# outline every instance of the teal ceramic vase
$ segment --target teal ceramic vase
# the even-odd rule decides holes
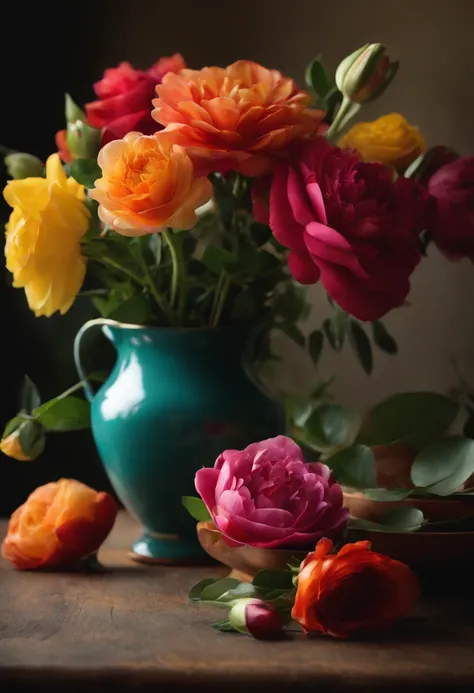
[[[196,495],[193,476],[200,467],[213,465],[220,452],[228,448],[240,449],[252,442],[284,433],[284,417],[282,407],[270,398],[252,376],[252,364],[248,362],[250,332],[234,328],[207,329],[152,328],[123,324],[107,319],[87,321],[75,339],[74,356],[79,375],[85,382],[86,395],[91,402],[91,423],[96,446],[113,487],[125,507],[144,527],[144,534],[134,542],[132,552],[137,559],[159,563],[192,562],[205,556],[196,536],[196,523],[182,506],[182,495]],[[85,332],[98,326],[117,349],[117,360],[109,378],[96,393],[87,382],[80,361],[80,344]]]

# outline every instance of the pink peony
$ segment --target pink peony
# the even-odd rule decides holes
[[[431,199],[431,206],[427,228],[439,249],[450,259],[457,260],[463,257],[467,257],[474,261],[474,156],[466,156],[458,159],[440,168],[428,181],[428,189]]]
[[[419,235],[423,227],[426,195],[416,182],[400,177],[393,183],[391,171],[382,164],[362,162],[355,151],[340,149],[329,144],[326,139],[319,137],[295,147],[291,159],[278,164],[275,171],[270,196],[270,225],[277,240],[289,249],[289,268],[296,280],[303,284],[311,284],[320,280],[327,292],[342,309],[362,320],[376,320],[393,308],[402,305],[410,289],[409,278],[421,258],[419,250]]]
[[[329,467],[320,463],[305,463],[301,449],[292,440],[284,436],[274,438],[251,444],[243,450],[226,450],[218,458],[213,468],[203,468],[196,473],[195,484],[215,523],[230,545],[248,544],[257,548],[311,546],[322,537],[335,537],[343,531],[349,518],[349,513],[343,506],[343,495],[341,487],[333,481]]]

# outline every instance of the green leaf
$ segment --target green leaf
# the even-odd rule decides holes
[[[274,326],[283,332],[294,342],[303,349],[305,347],[306,339],[304,335],[301,331],[295,324],[291,323],[279,323]]]
[[[355,426],[359,419],[356,414],[339,405],[333,404],[324,404],[317,407],[312,413],[308,419],[304,427],[305,437],[310,445],[314,446],[317,449],[323,451],[339,446],[346,442],[354,431]]]
[[[235,601],[239,599],[245,598],[249,598],[258,597],[259,595],[258,591],[254,585],[250,583],[241,582],[238,586],[232,589],[225,593],[222,598],[227,602]]]
[[[33,415],[36,421],[40,423],[46,430],[55,431],[67,431],[84,429],[90,427],[90,406],[88,402],[80,398],[72,396],[63,397],[58,397],[50,400],[34,410]]]
[[[83,121],[87,120],[84,112],[76,103],[68,93],[65,93],[65,116],[67,122]]]
[[[87,379],[94,382],[98,382],[102,383],[106,381],[108,378],[110,374],[108,371],[103,370],[101,371],[94,371],[87,375]]]
[[[312,411],[312,406],[310,400],[306,397],[302,395],[296,395],[292,396],[287,396],[285,403],[285,408],[288,419],[295,425],[302,428],[305,424]]]
[[[382,322],[379,320],[372,323],[373,340],[379,349],[389,354],[396,354],[398,351],[398,347],[395,339],[391,336]]]
[[[2,439],[5,438],[19,428],[20,425],[26,420],[25,417],[19,414],[8,421],[6,425],[2,435]]]
[[[241,584],[239,580],[232,578],[225,578],[215,582],[204,588],[201,594],[200,601],[215,602],[222,598],[231,590],[235,589]]]
[[[230,271],[235,268],[235,260],[232,253],[218,246],[212,245],[208,245],[203,253],[202,260],[203,264],[214,274],[220,275],[222,271]]]
[[[373,365],[372,348],[369,340],[362,326],[356,321],[351,319],[349,323],[349,341],[362,367],[367,374],[371,374]]]
[[[423,488],[433,494],[444,496],[454,493],[474,472],[474,441],[470,439],[454,436],[433,442],[422,449],[414,460],[411,471],[411,478],[414,485]]]
[[[149,324],[153,317],[153,313],[150,302],[144,294],[140,293],[135,293],[134,295],[120,303],[120,304],[108,313],[107,317],[125,323],[131,323],[137,325],[145,325]]]
[[[198,521],[206,521],[213,520],[203,500],[200,498],[188,496],[184,496],[182,499],[182,505],[185,507],[192,517]]]
[[[276,297],[274,307],[276,314],[283,317],[285,322],[294,323],[300,319],[305,308],[306,302],[306,294],[293,284],[290,284],[285,291]]]
[[[311,393],[311,397],[313,401],[316,401],[323,398],[325,396],[328,389],[332,384],[334,382],[335,376],[333,375],[328,378],[319,382],[314,388]]]
[[[24,454],[32,459],[34,459],[40,455],[44,450],[46,441],[43,428],[40,423],[39,423],[34,420],[27,420],[19,427],[19,438],[21,447]]]
[[[332,90],[333,86],[327,74],[323,64],[319,58],[315,58],[308,66],[305,73],[305,79],[307,86],[315,92],[320,99],[324,99],[328,93]]]
[[[456,402],[441,394],[429,392],[409,392],[394,395],[374,407],[358,438],[358,442],[364,443],[368,445],[382,445],[398,441],[402,441],[416,448],[421,448],[432,440],[440,437],[451,425],[456,417],[459,407]]]
[[[25,375],[23,381],[20,396],[21,409],[28,413],[30,413],[41,404],[41,397],[37,387],[29,377],[28,375]]]
[[[333,348],[337,351],[341,351],[342,347],[343,347],[348,324],[348,314],[337,306],[335,306],[330,319],[331,326],[331,330],[334,346]]]
[[[376,486],[376,464],[375,457],[371,449],[366,446],[357,444],[344,449],[325,459],[324,461],[332,470],[338,483],[342,485],[360,489],[370,488]]]
[[[87,188],[93,188],[96,180],[101,177],[102,172],[95,159],[84,159],[80,158],[73,161],[69,166],[70,175],[79,183]]]
[[[337,342],[332,323],[330,319],[326,319],[323,321],[322,328],[323,332],[331,347],[335,350],[337,350]]]
[[[234,627],[233,627],[228,619],[224,619],[220,621],[213,624],[211,624],[211,627],[216,630],[223,632],[236,632]]]
[[[364,495],[371,500],[385,502],[400,500],[406,498],[412,494],[414,490],[408,489],[395,489],[373,488],[364,488],[363,491]]]
[[[211,578],[207,578],[202,580],[192,587],[188,595],[189,600],[193,602],[197,602],[201,600],[200,599],[201,594],[204,589],[218,581]]]
[[[408,532],[415,531],[422,526],[424,519],[422,511],[416,508],[404,506],[391,511],[380,517],[378,522],[354,518],[350,519],[348,529],[351,530],[389,531],[392,532]]]
[[[267,569],[263,569],[256,574],[252,581],[252,585],[257,589],[270,590],[290,590],[294,588],[292,580],[294,574],[289,570]]]
[[[321,330],[315,330],[311,332],[308,338],[308,347],[309,353],[315,367],[317,367],[319,360],[321,356],[324,344],[324,336]]]

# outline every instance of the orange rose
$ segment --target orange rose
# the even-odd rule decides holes
[[[37,488],[13,514],[10,520],[7,534],[2,545],[2,556],[12,562],[17,569],[33,569],[61,565],[83,557],[97,550],[106,538],[114,524],[118,508],[116,503],[110,494],[96,491],[77,481],[68,479],[62,479]]]
[[[294,81],[251,61],[238,61],[225,68],[207,66],[201,70],[182,69],[178,74],[168,73],[156,88],[158,98],[152,102],[156,109],[151,113],[157,121],[172,131],[176,142],[188,148],[190,154],[208,171],[218,170],[223,171],[235,170],[249,176],[258,176],[271,171],[273,158],[283,156],[290,142],[314,134],[321,122],[324,115],[323,111],[308,109],[311,99],[307,92],[298,90]]]
[[[206,177],[195,177],[191,159],[183,148],[175,144],[168,137],[162,138],[160,133],[150,137],[132,131],[121,140],[116,140],[103,147],[98,156],[98,162],[104,176],[95,182],[95,189],[88,194],[99,203],[99,218],[122,235],[138,236],[163,230],[168,227],[179,229],[189,229],[196,223],[195,210],[210,199],[213,187]]]
[[[381,554],[371,552],[368,540],[345,545],[337,554],[330,554],[334,544],[328,539],[322,539],[318,543],[314,552],[308,555],[302,564],[298,579],[297,594],[291,617],[301,623],[307,632],[323,632],[339,638],[346,638],[356,633],[370,632],[387,628],[410,611],[420,594],[416,576],[406,565]]]

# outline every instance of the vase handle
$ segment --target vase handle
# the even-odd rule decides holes
[[[94,327],[115,326],[120,324],[113,320],[105,318],[97,318],[88,321],[82,326],[75,337],[73,351],[75,366],[80,379],[83,383],[85,394],[89,402],[92,402],[95,396],[95,393],[88,379],[80,359],[80,350],[82,339],[85,334],[89,329]]]

